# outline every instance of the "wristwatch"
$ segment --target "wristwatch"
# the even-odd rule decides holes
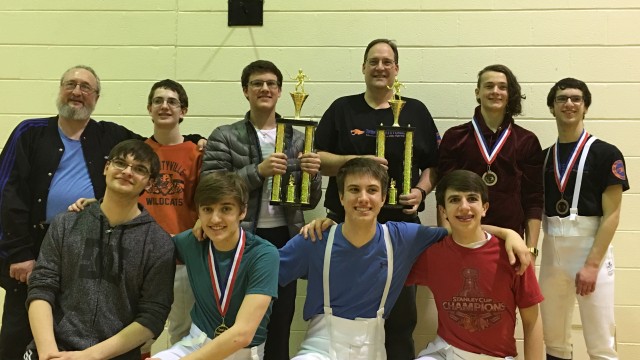
[[[419,187],[415,186],[417,187],[413,187],[410,189],[418,189],[421,193],[422,197],[422,201],[425,201],[426,200],[427,192],[423,189]]]
[[[528,248],[530,253],[534,255],[536,257],[538,257],[539,253],[539,249],[535,247],[530,247]]]

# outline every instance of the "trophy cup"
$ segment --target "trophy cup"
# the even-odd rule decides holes
[[[392,86],[387,86],[387,88],[393,90],[393,98],[389,102],[393,113],[394,119],[392,126],[383,126],[382,124],[377,128],[376,137],[376,156],[381,157],[385,157],[385,147],[387,138],[387,134],[392,132],[396,135],[400,133],[404,133],[403,171],[401,179],[390,179],[390,187],[387,193],[388,194],[385,208],[393,208],[397,209],[408,208],[412,206],[399,204],[397,196],[399,189],[401,195],[409,195],[411,188],[411,176],[413,149],[413,142],[414,128],[408,127],[401,127],[399,124],[399,117],[402,109],[406,103],[401,97],[401,92],[400,88],[405,86],[396,78]],[[400,189],[396,187],[399,183]]]
[[[290,125],[294,127],[304,127],[304,154],[311,153],[313,149],[314,132],[318,122],[300,119],[300,115],[303,104],[309,95],[304,90],[304,81],[309,79],[302,69],[299,69],[298,74],[291,79],[296,80],[295,91],[290,93],[294,104],[294,119],[288,119],[282,118],[276,119],[276,133],[275,152],[283,152],[284,148],[285,132],[286,125]],[[308,207],[310,203],[311,178],[309,173],[301,171],[302,175],[300,180],[300,184],[296,184],[295,176],[291,173],[285,174],[288,178],[283,190],[283,175],[277,174],[273,176],[272,191],[270,205],[276,205],[289,206]]]

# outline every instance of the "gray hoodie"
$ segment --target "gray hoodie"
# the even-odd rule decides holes
[[[126,223],[111,228],[98,203],[94,203],[80,213],[65,213],[57,216],[52,223],[43,241],[41,250],[34,270],[30,277],[27,304],[36,299],[45,300],[52,305],[55,337],[60,350],[82,350],[108,339],[133,322],[137,322],[151,330],[156,338],[162,331],[173,300],[173,283],[175,267],[173,242],[168,234],[158,225],[143,207],[139,216]],[[139,348],[122,355],[118,359],[140,359]],[[36,348],[33,343],[28,348]]]

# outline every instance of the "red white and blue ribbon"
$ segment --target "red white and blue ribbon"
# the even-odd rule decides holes
[[[492,149],[487,146],[486,140],[480,129],[475,116],[472,120],[472,122],[476,141],[479,147],[487,165],[491,165],[496,159],[498,154],[506,142],[511,133],[511,123],[507,128],[502,131]]]
[[[240,263],[245,249],[246,237],[244,230],[240,229],[239,241],[235,252],[232,265],[228,275],[225,288],[221,289],[220,283],[218,277],[217,265],[215,267],[215,262],[212,242],[210,242],[208,264],[217,307],[222,317],[224,318],[228,310]]]
[[[577,161],[578,157],[586,143],[589,135],[584,129],[578,141],[574,147],[571,153],[569,158],[568,163],[563,172],[560,166],[560,162],[558,148],[559,144],[559,140],[557,140],[553,150],[554,170],[555,178],[557,186],[561,194],[563,194],[566,188],[571,171]]]

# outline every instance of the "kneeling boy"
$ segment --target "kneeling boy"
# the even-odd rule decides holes
[[[204,233],[210,241],[198,242],[190,229],[174,237],[178,258],[186,265],[189,279],[196,301],[191,312],[192,324],[190,333],[168,350],[156,354],[154,358],[165,360],[196,357],[210,359],[262,359],[272,301],[277,295],[277,279],[279,260],[277,249],[267,241],[242,229],[240,223],[246,214],[248,195],[246,184],[237,174],[228,172],[214,172],[202,178],[195,191],[195,201]]]
[[[513,359],[517,355],[514,335],[517,309],[520,313],[524,332],[524,359],[542,359],[542,328],[538,316],[538,305],[543,299],[532,266],[528,266],[524,274],[519,277],[509,263],[503,241],[483,231],[480,224],[489,206],[487,187],[477,174],[464,170],[456,170],[445,176],[438,184],[436,196],[439,211],[449,221],[452,233],[442,241],[435,244],[423,253],[415,264],[406,283],[429,286],[434,296],[438,312],[438,336],[419,355],[420,360],[477,359]]]

